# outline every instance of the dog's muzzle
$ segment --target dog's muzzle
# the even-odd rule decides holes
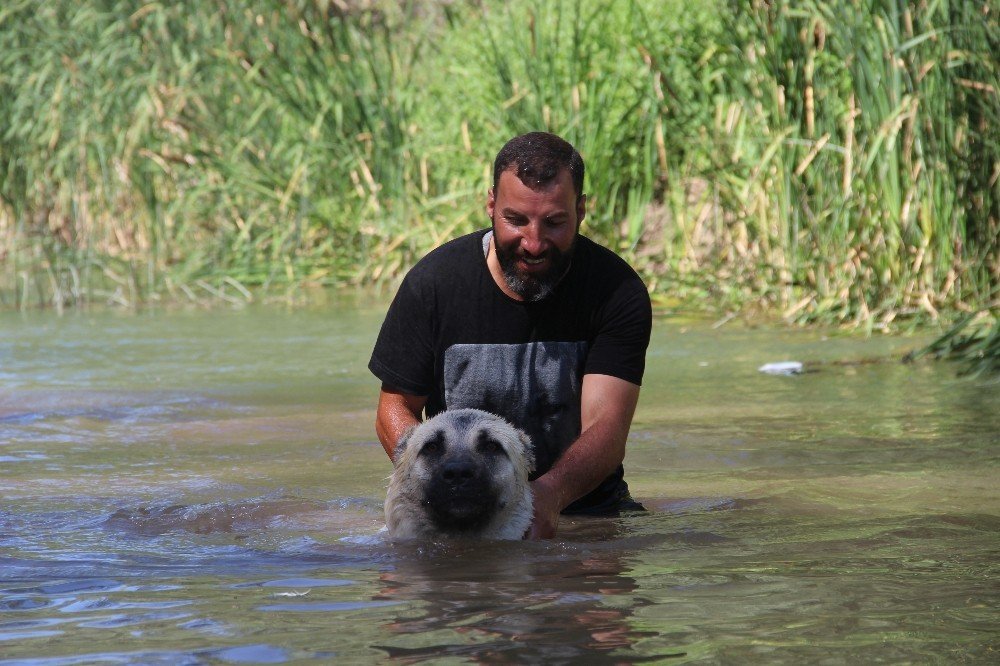
[[[496,493],[489,481],[488,475],[477,462],[467,459],[445,461],[439,468],[435,476],[429,480],[425,489],[425,504],[435,525],[442,531],[457,533],[472,531],[483,528],[495,514],[497,503]]]

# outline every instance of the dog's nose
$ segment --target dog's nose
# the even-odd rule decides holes
[[[453,461],[443,464],[441,470],[441,474],[444,481],[453,486],[460,486],[475,479],[476,475],[476,466],[470,462],[462,461]]]

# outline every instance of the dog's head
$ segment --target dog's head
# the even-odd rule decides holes
[[[534,464],[528,436],[498,416],[474,408],[443,412],[415,427],[398,442],[394,457],[394,472],[390,487],[390,500],[400,504],[402,495],[412,508],[423,512],[423,518],[439,533],[472,536],[495,530],[498,516],[514,509],[527,495],[530,519],[530,492],[528,480]]]

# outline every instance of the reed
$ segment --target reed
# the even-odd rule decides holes
[[[994,382],[1000,382],[1000,319],[983,310],[966,314],[929,344],[904,356],[904,362],[913,362],[925,356],[954,361],[959,364],[959,375],[972,377]]]
[[[482,202],[492,156],[505,139],[524,130],[549,129],[572,140],[587,158],[589,205],[586,232],[628,256],[659,297],[737,311],[760,303],[794,321],[837,321],[871,328],[889,326],[894,319],[985,307],[998,294],[1000,161],[996,12],[987,2],[905,2],[898,0],[696,3],[653,0],[355,3],[276,0],[191,6],[104,0],[42,4],[12,0],[0,10],[0,306],[17,307],[109,301],[130,305],[161,298],[245,300],[250,293],[281,293],[305,284],[337,286],[394,281],[421,253],[458,233],[485,225]]]
[[[997,68],[992,53],[998,36],[996,18],[984,3],[912,3],[872,0],[866,2],[732,3],[726,30],[736,36],[729,54],[723,95],[737,121],[728,150],[739,189],[724,192],[737,223],[743,219],[773,272],[767,284],[775,289],[774,301],[793,319],[824,316],[871,325],[886,324],[896,316],[922,311],[931,315],[960,301],[986,302],[997,288],[998,191],[996,178],[998,159]]]

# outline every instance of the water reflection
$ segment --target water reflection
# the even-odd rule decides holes
[[[637,583],[628,573],[627,554],[619,540],[625,536],[619,522],[605,518],[563,526],[563,537],[556,543],[501,543],[395,544],[395,567],[381,576],[379,599],[412,602],[415,612],[382,625],[385,632],[394,638],[375,644],[396,662],[414,664],[428,658],[463,658],[475,663],[512,663],[552,662],[619,663],[624,659],[633,662],[683,656],[682,651],[641,657],[628,651],[638,641],[655,633],[636,628],[633,615],[647,603],[636,597]]]

